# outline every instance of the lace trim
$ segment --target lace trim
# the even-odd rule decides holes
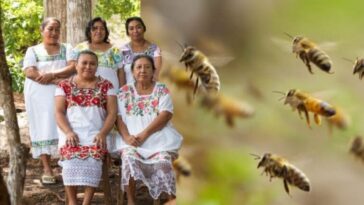
[[[73,186],[77,185],[80,186],[85,186],[98,187],[99,184],[101,179],[102,171],[102,161],[93,159],[89,158],[85,160],[79,159],[75,159],[59,162],[62,167],[62,174],[64,185],[69,186]]]
[[[34,141],[32,141],[32,147],[35,148],[47,147],[53,145],[58,145],[58,139],[52,139],[50,140]]]
[[[123,187],[129,184],[130,177],[132,177],[136,180],[140,180],[144,185],[148,187],[149,193],[152,198],[157,199],[159,198],[160,194],[164,192],[170,195],[176,195],[176,185],[175,174],[173,170],[171,160],[171,156],[166,152],[160,153],[160,155],[169,155],[160,158],[158,162],[150,163],[146,164],[142,162],[147,160],[140,161],[137,157],[136,159],[133,155],[128,155],[124,153],[122,159],[122,176],[121,183]]]
[[[61,157],[60,160],[69,160],[75,158],[81,159],[85,159],[91,157],[94,159],[99,160],[105,159],[104,158],[107,153],[107,150],[103,149],[98,146],[94,145],[90,146],[77,146],[73,147],[65,145],[66,146],[61,147],[60,149],[60,153]]]
[[[36,159],[40,157],[40,155],[44,154],[51,155],[53,157],[57,158],[59,157],[58,150],[58,146],[57,144],[55,145],[42,146],[36,147],[32,147],[32,156],[35,160]]]

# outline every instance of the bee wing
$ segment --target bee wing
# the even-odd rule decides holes
[[[283,51],[286,52],[291,53],[292,51],[292,42],[291,40],[287,40],[282,38],[274,37],[273,37],[270,39],[272,43]]]
[[[338,44],[337,42],[331,42],[327,41],[329,42],[324,42],[317,45],[318,47],[325,51],[328,51],[333,50],[337,48]]]
[[[233,56],[210,56],[212,57],[208,57],[208,58],[212,65],[219,67],[225,66],[226,65],[235,59]]]
[[[312,96],[321,100],[326,100],[324,101],[330,100],[335,96],[336,92],[337,91],[331,90],[325,90],[321,91],[317,91],[312,93]]]
[[[171,52],[167,51],[163,51],[162,56],[163,60],[165,60],[170,63],[174,63],[179,62],[179,56]]]

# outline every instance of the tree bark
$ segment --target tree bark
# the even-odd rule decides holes
[[[4,49],[4,42],[2,32],[2,19],[0,18],[0,107],[2,107],[4,111],[5,125],[6,129],[6,133],[8,140],[10,161],[9,162],[9,172],[8,176],[7,185],[10,195],[11,205],[21,205],[26,171],[26,162],[29,150],[25,145],[21,143],[18,124],[14,102],[11,84],[11,78],[8,66],[6,61],[6,57]],[[2,9],[0,3],[0,16],[2,15]]]
[[[67,42],[67,0],[43,0],[44,13],[44,17],[54,17],[61,21],[61,42]]]
[[[74,46],[79,43],[86,40],[85,31],[88,22],[91,18],[92,11],[91,13],[92,6],[91,1],[92,0],[68,0],[67,3],[67,42]]]

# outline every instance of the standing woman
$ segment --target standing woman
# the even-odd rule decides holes
[[[87,39],[88,40],[79,44],[73,49],[72,54],[72,60],[76,60],[80,52],[84,50],[91,50],[97,55],[98,59],[98,67],[96,75],[108,80],[112,83],[115,89],[119,89],[123,85],[125,84],[125,76],[124,72],[122,68],[122,57],[118,48],[113,46],[109,41],[109,31],[107,26],[106,21],[99,17],[97,17],[88,22],[85,33]]]
[[[140,17],[131,17],[126,20],[125,26],[126,34],[130,37],[130,41],[121,47],[121,51],[123,56],[123,60],[124,70],[126,78],[126,83],[128,84],[134,82],[133,74],[131,70],[131,65],[134,58],[139,55],[144,54],[152,57],[154,61],[154,67],[156,68],[153,79],[155,81],[159,80],[158,79],[162,63],[161,51],[159,47],[155,44],[150,42],[143,37],[146,31],[146,27],[143,21]]]
[[[44,184],[52,184],[56,182],[50,164],[50,156],[57,155],[58,136],[54,114],[54,94],[56,86],[60,79],[68,77],[75,72],[74,66],[70,59],[71,47],[59,42],[60,34],[60,21],[54,18],[46,18],[43,22],[41,26],[42,43],[28,48],[24,60],[23,69],[26,77],[24,90],[26,110],[28,116],[29,126],[29,130],[32,146],[32,154],[33,158],[40,158],[42,162],[44,172],[41,179]]]
[[[176,158],[178,150],[182,142],[182,136],[175,130],[170,121],[173,114],[173,106],[170,94],[165,84],[160,83],[153,80],[154,73],[156,69],[153,62],[153,58],[147,55],[140,55],[135,57],[132,63],[132,71],[136,82],[122,87],[118,97],[119,115],[117,119],[118,129],[122,137],[120,148],[122,163],[122,189],[126,188],[128,201],[128,205],[135,205],[135,192],[136,182],[140,182],[147,186],[150,194],[152,198],[158,199],[161,193],[166,192],[170,197],[170,202],[175,201],[176,191],[175,173],[172,167],[172,160]]]
[[[101,178],[102,170],[102,160],[107,152],[106,145],[106,140],[107,136],[114,124],[116,119],[117,106],[116,101],[116,92],[111,82],[107,80],[95,75],[98,66],[96,53],[86,50],[79,53],[76,65],[77,74],[69,79],[60,82],[56,92],[56,116],[60,138],[59,145],[61,158],[59,163],[62,167],[62,176],[66,192],[70,205],[77,205],[77,186],[86,186],[84,196],[83,205],[90,205],[96,187],[98,187]]]

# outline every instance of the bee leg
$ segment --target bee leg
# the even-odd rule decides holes
[[[301,112],[302,111],[298,109],[298,113],[301,120],[303,118]]]
[[[305,52],[301,52],[303,53],[299,54],[300,59],[304,62],[308,69],[311,74],[315,74],[312,72],[312,70],[309,59],[308,58],[308,57]]]
[[[229,127],[234,127],[234,123],[233,118],[232,116],[226,115],[225,117],[226,123],[227,123]]]
[[[319,115],[318,114],[314,114],[314,119],[317,125],[320,125],[321,123],[321,119]]]
[[[306,122],[309,128],[311,128],[310,124],[310,120],[308,112],[304,106],[302,106],[303,108],[304,114],[305,112]]]
[[[192,71],[189,78],[191,80],[193,76],[194,73]]]
[[[288,176],[288,171],[286,166],[284,166],[282,172],[283,177],[284,179],[283,181],[285,190],[288,195],[290,195],[289,190],[289,188],[288,183],[286,179]]]
[[[199,82],[199,78],[197,78],[196,81],[193,94],[194,94],[194,97],[197,91],[197,89]]]

